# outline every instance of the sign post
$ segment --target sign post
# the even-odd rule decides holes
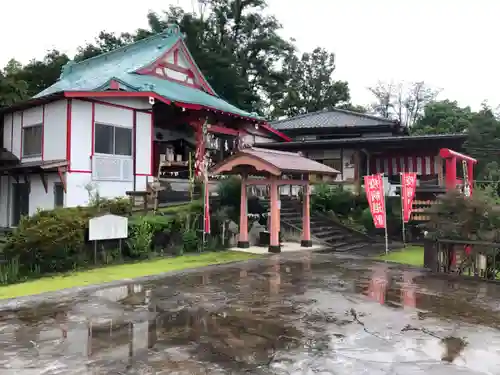
[[[385,228],[385,247],[386,255],[388,252],[388,242],[387,221],[385,196],[384,181],[381,173],[376,175],[364,176],[365,188],[367,197],[375,228]]]
[[[411,216],[413,201],[415,196],[417,173],[413,172],[404,172],[400,174],[401,178],[401,193],[402,225],[402,238],[404,246],[406,246],[406,242],[405,223],[409,222]]]

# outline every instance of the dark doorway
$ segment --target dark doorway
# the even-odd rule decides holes
[[[13,198],[12,207],[12,226],[16,226],[19,224],[21,217],[29,214],[29,202],[30,188],[29,184],[25,183],[14,183],[13,186],[13,191],[12,200]]]

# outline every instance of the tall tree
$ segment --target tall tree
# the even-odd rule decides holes
[[[333,75],[335,68],[335,55],[321,48],[317,48],[311,53],[305,53],[299,58],[292,52],[285,61],[284,70],[283,72],[285,80],[282,95],[275,95],[276,102],[273,114],[275,117],[284,116],[292,116],[327,109],[331,109],[340,105],[346,105],[350,99],[350,94],[347,82],[334,80]]]
[[[422,114],[416,121],[411,128],[411,133],[416,135],[429,134],[441,134],[460,133],[465,131],[470,127],[473,116],[473,113],[469,107],[460,107],[456,101],[443,100],[429,103],[426,105]]]
[[[42,91],[51,85],[57,80],[61,73],[62,68],[69,60],[68,56],[56,50],[50,50],[42,60],[33,59],[26,65],[21,67],[19,63],[12,64],[8,63],[5,69],[7,78],[14,82],[24,82],[25,88],[25,96],[31,97]],[[19,99],[25,99],[20,97]]]
[[[468,138],[465,144],[466,151],[478,160],[478,164],[475,169],[476,178],[482,180],[498,179],[500,176],[497,168],[500,164],[500,121],[495,115],[490,107],[483,103],[481,110],[473,114],[468,130]]]
[[[279,36],[280,24],[274,17],[262,14],[267,4],[264,0],[198,0],[193,2],[193,11],[189,12],[181,8],[172,6],[162,14],[152,12],[148,14],[149,29],[140,29],[133,33],[112,34],[101,32],[95,42],[80,48],[76,59],[81,60],[113,49],[162,31],[170,24],[178,24],[181,30],[186,36],[185,41],[195,60],[217,93],[230,102],[244,109],[263,113],[269,98],[281,88],[282,74],[279,65],[293,49],[293,45]]]
[[[375,96],[375,102],[371,104],[373,111],[385,118],[390,118],[398,120],[403,126],[408,127],[412,126],[422,113],[426,105],[436,99],[439,91],[426,85],[423,81],[406,84],[402,82],[385,82],[379,81],[375,86],[369,87],[369,91]]]
[[[127,33],[123,33],[118,35],[113,33],[109,33],[105,31],[101,31],[95,39],[94,43],[88,43],[84,46],[78,47],[77,52],[74,58],[75,61],[81,61],[113,50],[124,46],[134,41],[134,37]]]
[[[28,98],[28,86],[26,82],[15,78],[17,73],[22,69],[22,65],[18,61],[11,59],[7,64],[3,70],[4,71],[0,70],[0,107],[4,106],[8,106],[13,104],[18,101],[24,100]]]

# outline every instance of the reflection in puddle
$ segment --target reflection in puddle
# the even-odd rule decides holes
[[[499,333],[500,314],[491,307],[498,302],[499,286],[464,283],[425,278],[421,273],[363,260],[306,252],[293,257],[269,256],[259,264],[219,267],[217,271],[186,274],[147,284],[134,284],[99,290],[87,298],[70,304],[48,305],[40,309],[15,311],[0,316],[0,374],[7,370],[36,369],[48,374],[123,374],[127,373],[162,374],[244,374],[305,374],[311,371],[340,374],[424,373],[428,374],[491,373],[500,362]]]

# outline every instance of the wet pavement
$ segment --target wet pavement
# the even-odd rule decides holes
[[[270,257],[257,261],[227,265],[146,282],[101,289],[56,302],[49,299],[44,303],[12,311],[0,311],[0,375],[65,374],[152,374],[298,374],[500,374],[500,285],[476,282],[439,279],[409,268],[338,255],[305,252]]]

